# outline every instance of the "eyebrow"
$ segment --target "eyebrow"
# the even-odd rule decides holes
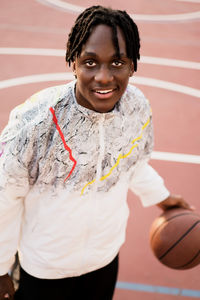
[[[86,52],[82,52],[84,53],[80,56],[87,56],[98,57],[98,55],[97,54],[93,52],[89,52],[85,51]],[[128,56],[124,53],[120,53],[119,56],[120,57],[126,57]],[[111,58],[113,58],[117,57],[117,55],[115,52],[114,56],[113,54]]]

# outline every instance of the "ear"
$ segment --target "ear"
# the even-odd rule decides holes
[[[134,66],[133,61],[130,66],[130,72],[129,76],[132,77],[134,73]]]
[[[76,64],[74,60],[72,63],[72,69],[74,77],[77,78],[76,69]]]
[[[74,60],[72,63],[72,68],[74,76],[76,76],[76,64]]]

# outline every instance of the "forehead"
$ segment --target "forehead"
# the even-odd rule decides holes
[[[117,53],[116,52],[113,41],[113,32],[111,27],[107,25],[101,24],[96,26],[92,29],[92,30],[88,39],[84,45],[83,45],[81,53],[82,55],[85,51],[88,52],[97,52],[102,53],[104,52],[109,55]],[[126,45],[124,35],[120,27],[117,27],[117,36],[119,47],[120,53],[122,53],[126,56]]]

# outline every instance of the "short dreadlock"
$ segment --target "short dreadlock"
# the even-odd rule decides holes
[[[100,24],[104,24],[112,27],[113,43],[116,50],[116,54],[120,57],[119,51],[119,47],[117,35],[117,26],[120,27],[123,32],[125,39],[126,45],[127,57],[133,61],[134,66],[134,70],[137,71],[137,62],[140,58],[140,52],[139,54],[140,46],[140,41],[139,34],[137,26],[126,12],[127,11],[115,10],[110,8],[106,8],[101,6],[91,6],[85,10],[80,14],[76,20],[75,24],[72,28],[68,38],[66,56],[66,60],[69,65],[74,61],[75,57],[80,55],[83,46],[87,41],[91,33],[92,29],[96,26]]]

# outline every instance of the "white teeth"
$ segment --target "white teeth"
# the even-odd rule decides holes
[[[104,94],[114,91],[112,90],[99,90],[101,91],[96,91],[97,93]]]

